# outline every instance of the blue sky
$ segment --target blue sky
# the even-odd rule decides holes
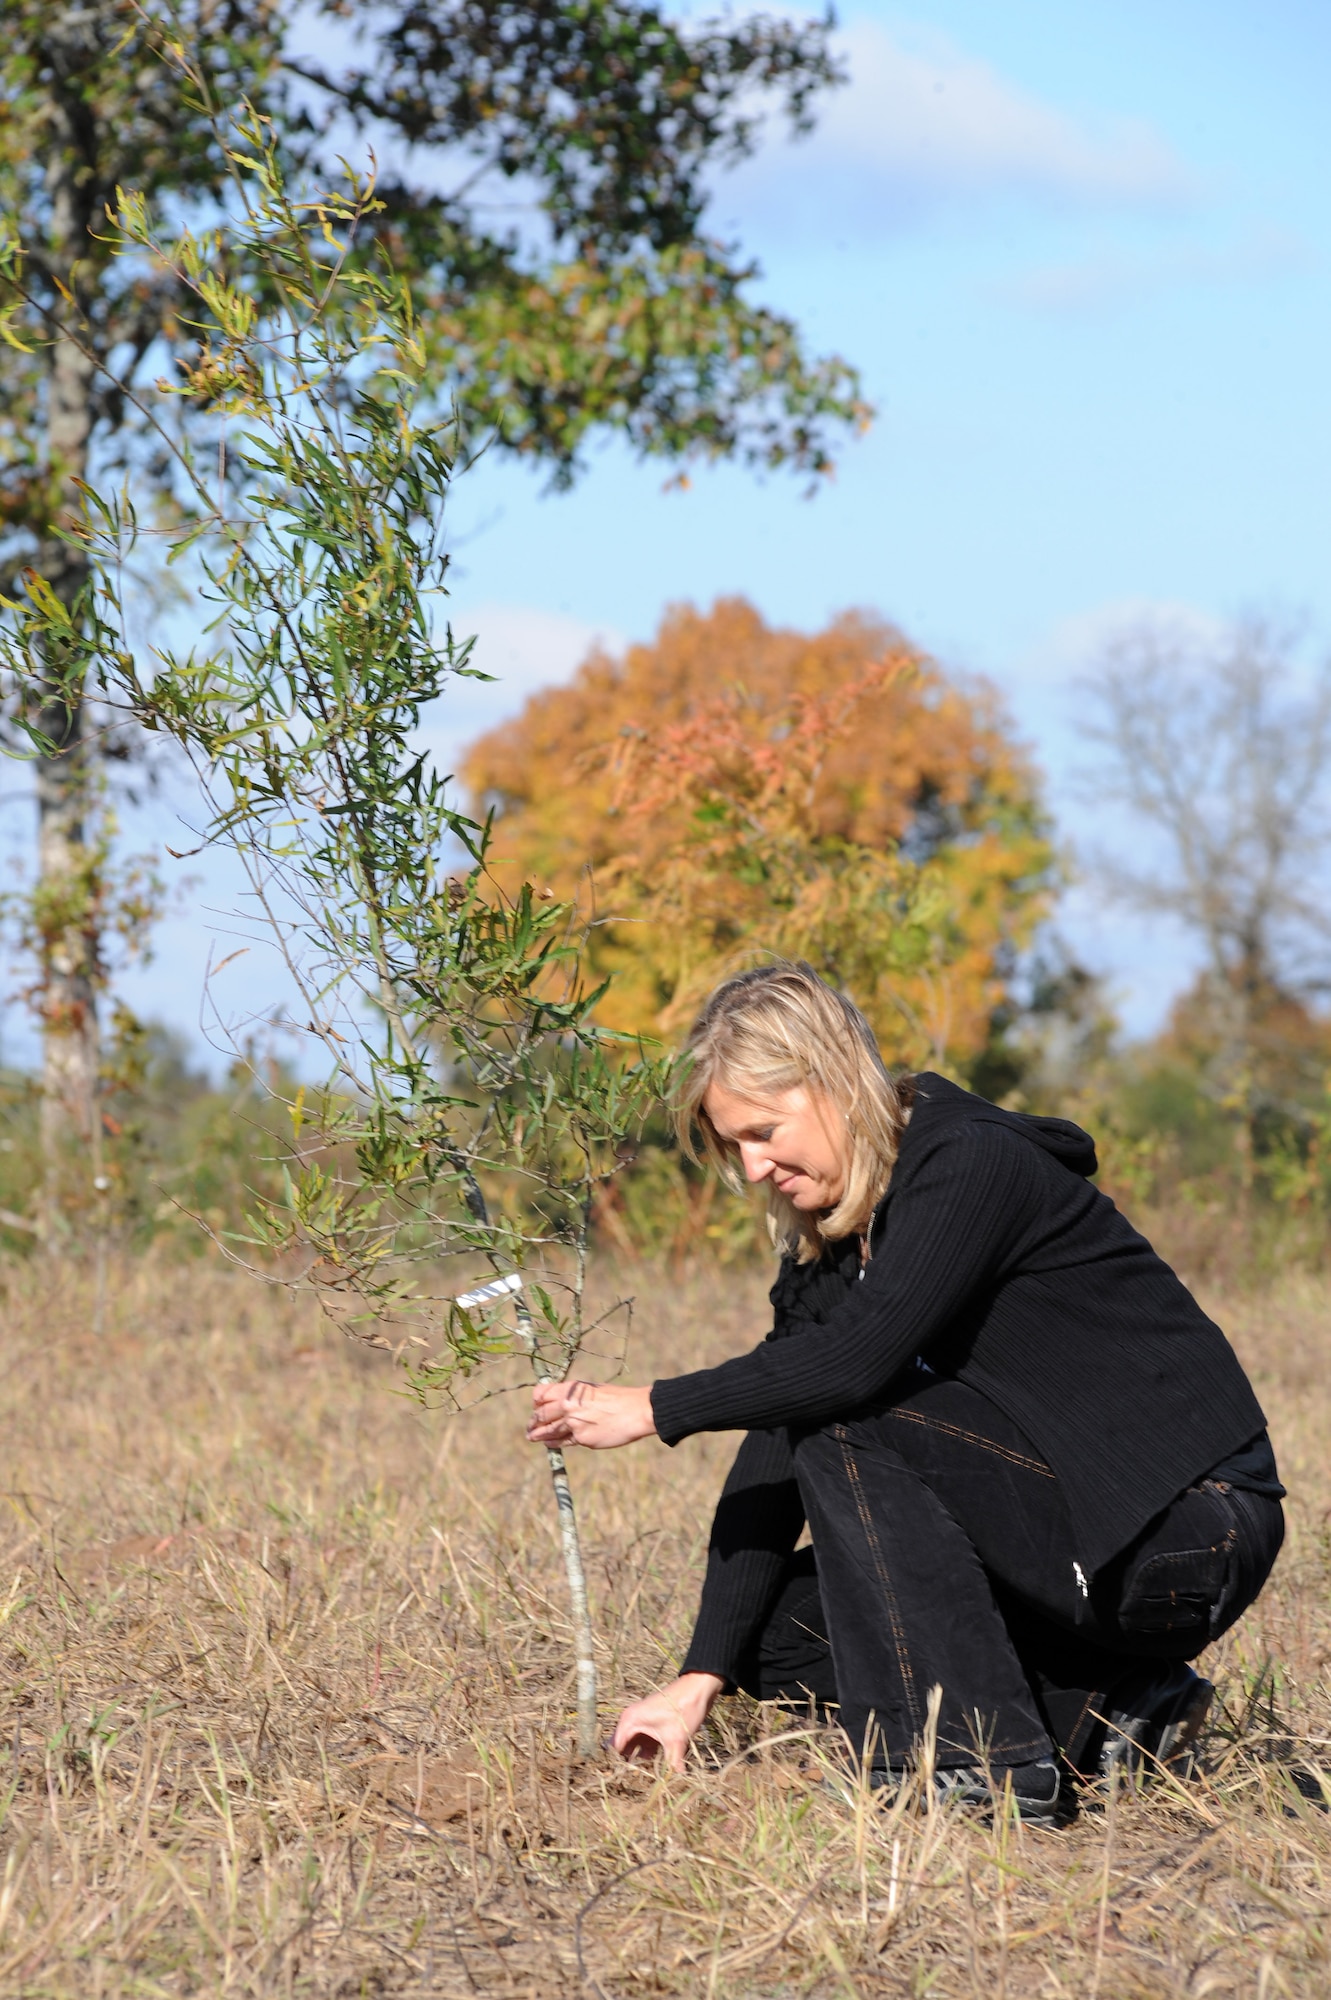
[[[1331,143],[1323,105],[1331,70],[1331,14],[1314,6],[1013,0],[1000,9],[955,0],[920,11],[860,6],[843,18],[852,85],[830,101],[811,141],[775,144],[718,189],[714,215],[760,258],[764,295],[799,318],[812,344],[854,359],[881,414],[869,438],[847,447],[834,484],[807,502],[793,480],[758,482],[731,468],[700,475],[687,493],[663,491],[663,474],[608,449],[573,497],[546,500],[528,474],[488,465],[458,490],[457,620],[508,659],[508,681],[458,722],[503,709],[544,659],[566,661],[584,631],[642,637],[668,600],[745,592],[770,619],[812,628],[849,604],[883,611],[949,664],[994,678],[1041,760],[1063,834],[1135,843],[1136,831],[1098,823],[1076,739],[1076,680],[1116,622],[1158,606],[1205,623],[1256,607],[1306,613],[1331,643],[1326,537],[1331,487],[1331,404],[1324,387],[1331,342]],[[1107,909],[1084,889],[1071,897],[1064,921],[1080,952],[1111,979],[1130,1028],[1153,1028],[1193,962],[1184,939]]]
[[[441,757],[576,663],[591,640],[649,637],[666,603],[743,592],[773,621],[813,628],[849,605],[882,611],[950,666],[993,678],[1042,763],[1063,834],[1132,842],[1135,832],[1106,823],[1078,770],[1075,679],[1117,621],[1159,606],[1207,623],[1255,606],[1305,612],[1331,644],[1326,534],[1331,488],[1331,208],[1331,10],[1290,0],[1007,0],[1003,7],[945,0],[913,10],[859,4],[842,19],[852,85],[827,101],[818,133],[794,146],[780,138],[718,187],[712,221],[762,263],[761,296],[800,321],[810,345],[854,360],[881,415],[868,438],[847,444],[835,481],[809,501],[794,478],[759,480],[730,467],[696,473],[688,491],[665,491],[666,470],[605,447],[572,495],[549,497],[539,475],[489,459],[456,488],[454,626],[479,633],[478,662],[502,676],[494,689],[462,688],[433,731]],[[1104,909],[1084,887],[1070,898],[1063,925],[1086,960],[1109,977],[1131,1030],[1156,1026],[1192,962],[1184,939]],[[134,1005],[192,1029],[213,908],[227,901],[220,875],[192,894],[166,930],[156,966],[131,982]],[[236,1001],[261,1003],[252,982]]]

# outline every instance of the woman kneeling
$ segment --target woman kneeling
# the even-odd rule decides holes
[[[803,965],[779,964],[738,975],[715,992],[691,1032],[677,1111],[684,1143],[695,1133],[722,1174],[767,1185],[771,1231],[783,1254],[767,1339],[743,1357],[640,1389],[566,1382],[537,1387],[531,1439],[608,1448],[655,1434],[672,1446],[695,1431],[747,1431],[716,1509],[700,1613],[680,1678],[623,1711],[613,1741],[624,1756],[663,1754],[676,1769],[718,1695],[740,1687],[760,1698],[831,1707],[875,1783],[896,1783],[924,1737],[931,1691],[939,1686],[934,1785],[981,1803],[1007,1785],[1026,1818],[1058,1814],[1061,1769],[1092,1777],[1117,1761],[1179,1765],[1205,1716],[1212,1689],[1186,1665],[1253,1603],[1283,1540],[1282,1494],[1262,1411],[1227,1340],[1169,1268],[1088,1178],[1097,1171],[1093,1141],[1071,1122],[1006,1112],[930,1072],[894,1080],[861,1012]],[[812,1548],[795,1550],[807,1520]]]

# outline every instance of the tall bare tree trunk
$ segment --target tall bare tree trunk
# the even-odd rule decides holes
[[[87,842],[91,773],[82,684],[74,685],[64,660],[50,655],[40,707],[40,728],[53,747],[37,766],[38,877],[34,901],[35,930],[39,939],[43,1052],[41,1133],[43,1146],[42,1235],[49,1249],[68,1243],[91,1199],[99,1060],[96,1002],[98,954],[97,856]],[[51,103],[52,142],[47,179],[52,201],[52,247],[54,268],[67,293],[68,324],[57,331],[49,354],[46,455],[57,519],[74,510],[75,480],[86,478],[96,369],[77,307],[79,261],[90,247],[93,136],[77,89],[56,86]],[[76,550],[52,535],[43,551],[43,573],[62,602],[73,609],[87,581],[87,565]],[[50,41],[62,44],[64,83],[77,76],[85,51],[91,10],[76,2],[58,10]]]

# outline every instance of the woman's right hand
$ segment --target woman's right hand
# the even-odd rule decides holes
[[[692,1673],[681,1676],[667,1686],[625,1708],[620,1717],[612,1738],[613,1748],[628,1761],[650,1762],[660,1753],[672,1770],[683,1773],[688,1747],[724,1687],[724,1680],[712,1674]]]

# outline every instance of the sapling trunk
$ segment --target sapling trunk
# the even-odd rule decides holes
[[[569,1592],[576,1666],[578,1750],[583,1757],[595,1756],[597,1748],[597,1681],[587,1586],[573,1496],[563,1453],[559,1447],[547,1446],[547,1456],[559,1517],[562,1549]],[[554,1373],[539,1350],[529,1309],[520,1291],[515,1300],[519,1336],[531,1358],[535,1375],[541,1381],[551,1379]]]
[[[597,1681],[588,1593],[575,1507],[563,1450],[547,1445],[546,1452],[558,1512],[562,1550],[569,1593],[574,1642],[577,1697],[577,1736],[579,1755],[590,1758],[597,1752]],[[519,1274],[513,1274],[460,1297],[456,1303],[467,1308],[507,1291],[513,1294],[519,1338],[539,1382],[553,1379],[554,1372],[541,1352]],[[484,1197],[473,1179],[468,1197],[473,1213],[484,1219]]]

